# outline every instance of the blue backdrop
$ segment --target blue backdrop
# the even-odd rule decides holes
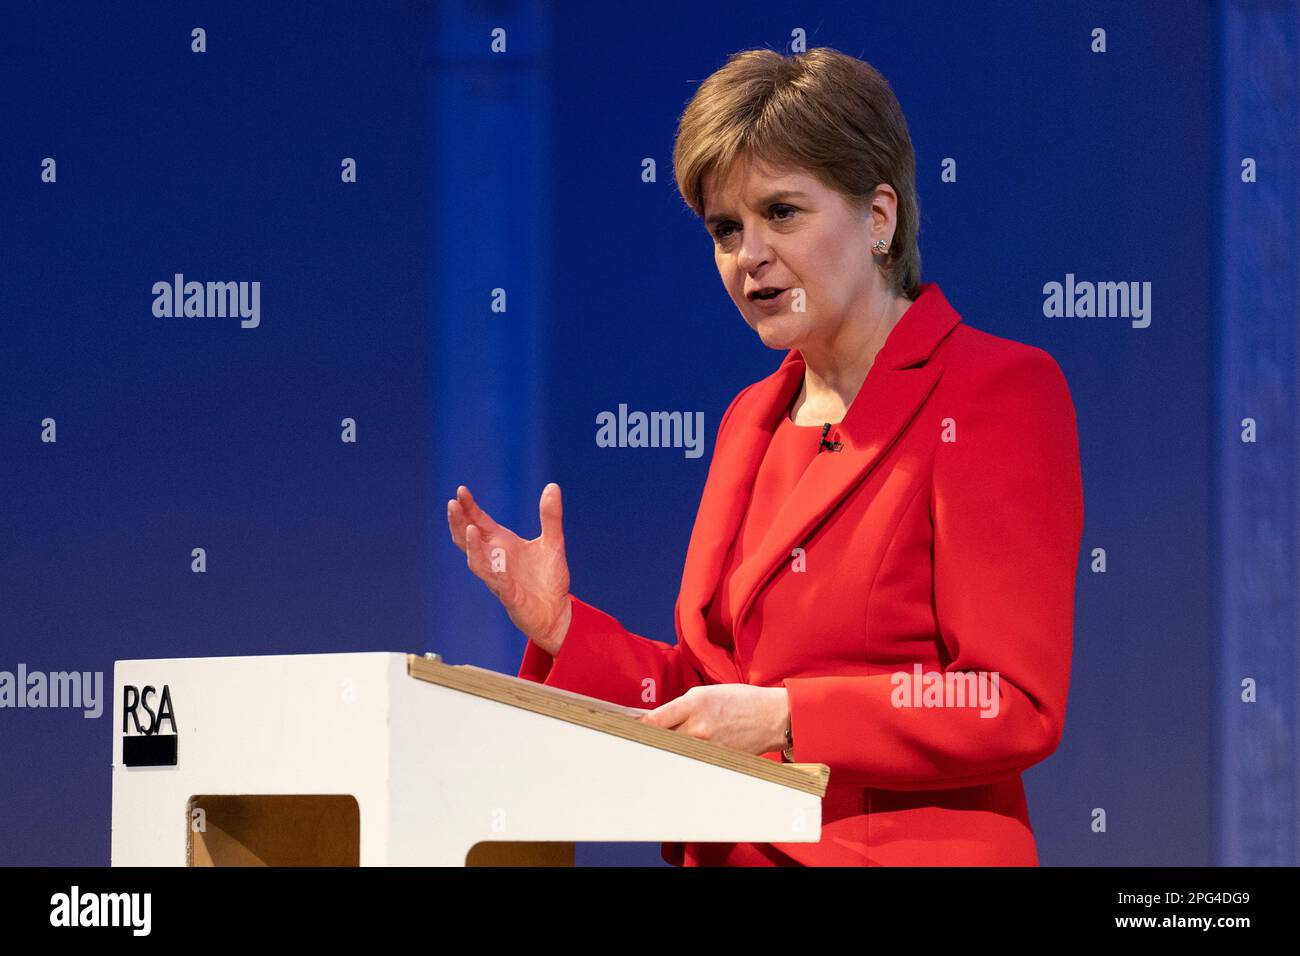
[[[1078,413],[1085,495],[1071,696],[1061,749],[1025,777],[1043,864],[1297,863],[1296,622],[1297,9],[1294,3],[905,4],[754,2],[738,13],[730,4],[318,3],[306,8],[255,3],[7,4],[0,42],[0,314],[6,341],[0,364],[0,669],[102,671],[109,686],[114,659],[366,650],[422,651],[515,673],[524,643],[448,538],[444,505],[461,482],[519,534],[537,534],[537,500],[545,481],[561,483],[574,591],[638,633],[669,642],[682,560],[712,450],[598,448],[594,416],[619,407],[704,413],[710,440],[731,397],[781,361],[744,325],[717,278],[708,235],[675,194],[670,157],[675,120],[697,85],[736,49],[789,49],[793,33],[871,61],[893,83],[917,148],[923,270],[972,326],[1047,349],[1064,368]],[[107,864],[109,854],[111,719],[69,710],[0,710],[0,863]],[[1043,284],[1078,280],[1152,283],[1150,327],[1119,318],[1045,318]],[[151,288],[181,272],[187,280],[260,282],[259,325],[228,317],[157,317]],[[658,845],[581,847],[579,862],[660,863]],[[1259,441],[1240,441],[1245,417],[1258,421]],[[1245,678],[1258,682],[1258,703],[1240,702]],[[206,573],[191,572],[192,548],[206,549]],[[1242,182],[1244,158],[1257,163],[1258,183]],[[957,182],[939,179],[947,158],[957,160]],[[1106,809],[1107,832],[1092,831],[1094,808]],[[356,442],[340,441],[343,419],[355,420]]]

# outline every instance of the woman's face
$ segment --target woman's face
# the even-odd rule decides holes
[[[836,191],[808,173],[797,170],[780,172],[743,159],[735,165],[725,183],[708,176],[704,184],[705,224],[713,238],[715,261],[723,284],[745,320],[768,347],[782,350],[813,347],[830,348],[846,322],[860,314],[887,286],[873,260],[871,245],[878,238],[892,241],[895,192],[887,184],[880,187],[870,210],[858,210]],[[786,290],[768,303],[753,298],[753,293],[768,287]]]

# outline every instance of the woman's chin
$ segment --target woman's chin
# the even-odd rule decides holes
[[[753,327],[763,344],[768,348],[780,350],[787,350],[798,347],[799,331],[789,320],[788,316],[761,316]]]

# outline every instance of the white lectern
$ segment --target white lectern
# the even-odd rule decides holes
[[[820,839],[821,805],[829,770],[824,764],[784,764],[639,723],[630,709],[484,669],[401,653],[340,654],[120,661],[115,664],[111,864],[116,865],[572,865],[574,841],[726,842],[815,842]]]

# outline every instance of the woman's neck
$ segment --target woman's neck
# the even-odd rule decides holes
[[[806,367],[800,390],[793,403],[791,418],[795,424],[837,423],[845,417],[848,408],[858,393],[887,337],[913,302],[899,294],[886,301],[875,322],[847,322],[841,335],[829,344],[800,348]]]

